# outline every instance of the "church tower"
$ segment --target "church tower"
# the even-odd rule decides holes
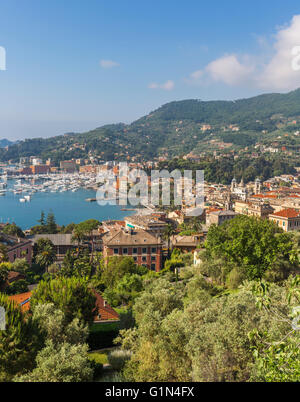
[[[231,192],[235,192],[233,191],[235,190],[237,186],[237,182],[235,178],[234,177],[231,183]]]
[[[261,193],[261,182],[259,178],[257,178],[255,182],[254,191],[254,192],[256,195]]]

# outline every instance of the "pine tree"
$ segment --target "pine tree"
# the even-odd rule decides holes
[[[57,233],[57,227],[54,214],[52,213],[54,212],[50,212],[47,217],[47,221],[46,224],[48,233],[53,234]]]

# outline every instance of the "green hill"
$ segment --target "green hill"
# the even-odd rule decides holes
[[[36,155],[45,158],[51,157],[55,162],[65,159],[94,156],[101,160],[122,160],[131,158],[150,160],[160,155],[171,157],[188,153],[192,151],[199,153],[203,150],[214,148],[214,141],[220,141],[230,146],[238,148],[254,145],[257,141],[272,140],[280,127],[287,127],[292,119],[300,120],[300,89],[286,94],[267,94],[245,99],[241,99],[234,101],[213,101],[189,100],[177,101],[166,104],[147,115],[128,125],[118,124],[107,125],[88,132],[78,134],[70,133],[60,136],[45,139],[41,138],[25,140],[10,146],[8,150],[0,149],[0,161],[17,160],[22,156]],[[204,124],[210,125],[212,129],[202,130]],[[299,122],[296,128],[300,129]]]

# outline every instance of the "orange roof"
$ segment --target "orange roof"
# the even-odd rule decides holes
[[[289,209],[285,209],[271,215],[273,216],[285,218],[295,218],[299,216],[300,215],[299,211],[296,210],[291,208],[287,208]]]
[[[258,195],[253,195],[250,197],[261,198],[272,198],[276,199],[278,198],[277,195],[269,194],[256,194]]]
[[[29,303],[32,293],[33,292],[28,292],[24,293],[15,295],[9,296],[9,299],[13,301],[17,304],[21,306],[21,309],[24,313],[24,311],[28,311],[30,307],[30,301]]]

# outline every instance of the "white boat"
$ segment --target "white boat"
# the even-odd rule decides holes
[[[30,195],[26,195],[25,194],[24,199],[29,202],[31,200],[31,196]]]
[[[20,198],[19,201],[23,203],[26,202],[25,198]]]

